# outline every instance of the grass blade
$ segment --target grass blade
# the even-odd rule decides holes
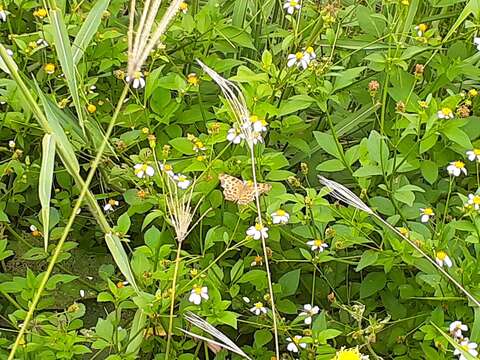
[[[39,198],[41,205],[41,216],[43,227],[44,243],[45,251],[47,251],[49,230],[49,218],[50,208],[51,192],[53,180],[53,176],[56,144],[54,135],[47,133],[43,136],[42,145],[42,162],[39,177]]]
[[[130,267],[128,255],[127,255],[119,237],[112,233],[106,233],[105,236],[105,240],[111,254],[115,262],[125,278],[133,287],[138,293],[139,290],[136,284],[134,276],[132,271]]]
[[[83,117],[83,113],[78,92],[79,85],[77,79],[70,41],[68,37],[68,33],[60,10],[56,9],[50,9],[49,15],[52,26],[56,52],[67,82],[68,87],[72,97],[74,105],[76,109],[80,127],[81,127],[85,136],[85,129]]]
[[[97,31],[102,19],[103,13],[107,10],[110,0],[98,0],[92,8],[89,13],[78,33],[74,41],[72,46],[73,58],[73,63],[76,65],[80,61],[84,54],[85,50],[91,41],[93,37]]]
[[[478,10],[480,7],[480,0],[470,0],[464,8],[460,14],[456,21],[452,26],[447,34],[443,39],[443,43],[445,43],[455,32],[460,26],[471,14],[475,14]]]

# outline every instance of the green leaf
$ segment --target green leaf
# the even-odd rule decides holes
[[[378,255],[379,255],[378,251],[370,250],[368,250],[363,253],[361,258],[355,270],[357,272],[371,265],[375,264],[376,260],[378,259]]]
[[[282,287],[282,291],[279,295],[282,297],[290,296],[295,294],[297,290],[299,283],[301,269],[295,269],[283,275],[278,281],[278,282]]]
[[[423,160],[421,163],[421,167],[420,167],[422,175],[428,183],[432,184],[437,180],[438,176],[438,167],[436,163],[432,161],[428,160]]]
[[[105,240],[111,254],[116,264],[127,281],[130,283],[137,293],[139,292],[133,273],[131,269],[128,257],[122,244],[120,238],[116,235],[112,233],[106,233],[105,236]]]
[[[365,277],[361,283],[360,288],[360,298],[363,299],[373,295],[385,287],[386,283],[386,275],[382,272],[371,272]]]
[[[341,161],[337,159],[330,159],[319,164],[316,168],[317,171],[332,172],[341,171],[345,169],[346,168],[342,161]]]
[[[83,119],[83,112],[80,101],[78,90],[80,87],[77,78],[76,68],[74,62],[70,41],[68,37],[68,33],[61,13],[59,9],[50,9],[49,15],[52,26],[56,52],[67,82],[68,87],[75,107],[77,112],[79,123],[85,135],[85,127]]]
[[[316,140],[319,145],[324,151],[338,159],[340,159],[341,158],[335,139],[332,135],[325,133],[320,132],[318,131],[314,131],[313,134]]]
[[[145,313],[142,309],[138,309],[135,314],[130,331],[129,337],[129,341],[128,345],[126,349],[126,353],[132,356],[136,356],[138,353],[144,337],[143,335],[146,324],[147,317]]]
[[[307,95],[295,95],[291,97],[286,101],[282,102],[279,109],[278,116],[280,117],[308,108],[314,103],[315,99]]]
[[[73,63],[78,64],[91,41],[93,37],[97,31],[102,19],[103,14],[107,10],[110,0],[98,0],[92,8],[83,23],[82,26],[76,36],[72,46]]]
[[[44,136],[42,142],[42,162],[39,177],[39,198],[41,205],[41,217],[43,226],[44,244],[45,251],[47,251],[49,235],[49,224],[50,208],[51,192],[53,180],[55,153],[55,137],[51,134],[46,133]]]

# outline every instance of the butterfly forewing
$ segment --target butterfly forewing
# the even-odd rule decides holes
[[[245,205],[255,200],[255,188],[252,182],[241,181],[241,180],[226,174],[221,174],[219,178],[221,182],[221,185],[224,189],[223,193],[226,200],[236,202],[241,205]],[[271,188],[271,184],[258,183],[258,191],[259,195],[268,192]]]

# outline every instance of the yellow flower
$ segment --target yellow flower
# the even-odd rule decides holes
[[[187,13],[188,9],[188,4],[186,2],[182,2],[180,5],[180,11],[181,11],[185,14]]]
[[[342,348],[341,350],[337,352],[335,356],[332,360],[359,360],[368,359],[368,356],[362,355],[357,348],[346,349]]]
[[[149,128],[145,127],[143,128],[141,129],[143,130],[141,130],[143,134],[148,135],[149,133]]]
[[[44,65],[44,71],[48,74],[50,75],[54,73],[56,68],[54,64],[50,63],[48,63]]]
[[[193,86],[197,86],[199,82],[199,79],[196,73],[190,73],[189,75],[188,73],[187,80],[188,84]]]
[[[470,89],[468,93],[469,96],[474,97],[478,95],[478,91],[475,89]]]
[[[48,15],[48,11],[44,8],[38,8],[40,9],[36,9],[33,13],[33,15],[37,17],[42,18],[46,17]]]
[[[96,112],[97,109],[95,105],[93,104],[89,104],[87,107],[87,111],[92,114]]]

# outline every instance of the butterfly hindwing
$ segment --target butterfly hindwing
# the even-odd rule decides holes
[[[255,200],[255,188],[252,182],[243,181],[232,176],[225,174],[221,174],[219,178],[221,182],[221,185],[224,189],[223,193],[226,200],[235,202],[241,205],[245,205]],[[268,192],[271,188],[271,184],[259,183],[258,186],[258,191],[259,195]]]

